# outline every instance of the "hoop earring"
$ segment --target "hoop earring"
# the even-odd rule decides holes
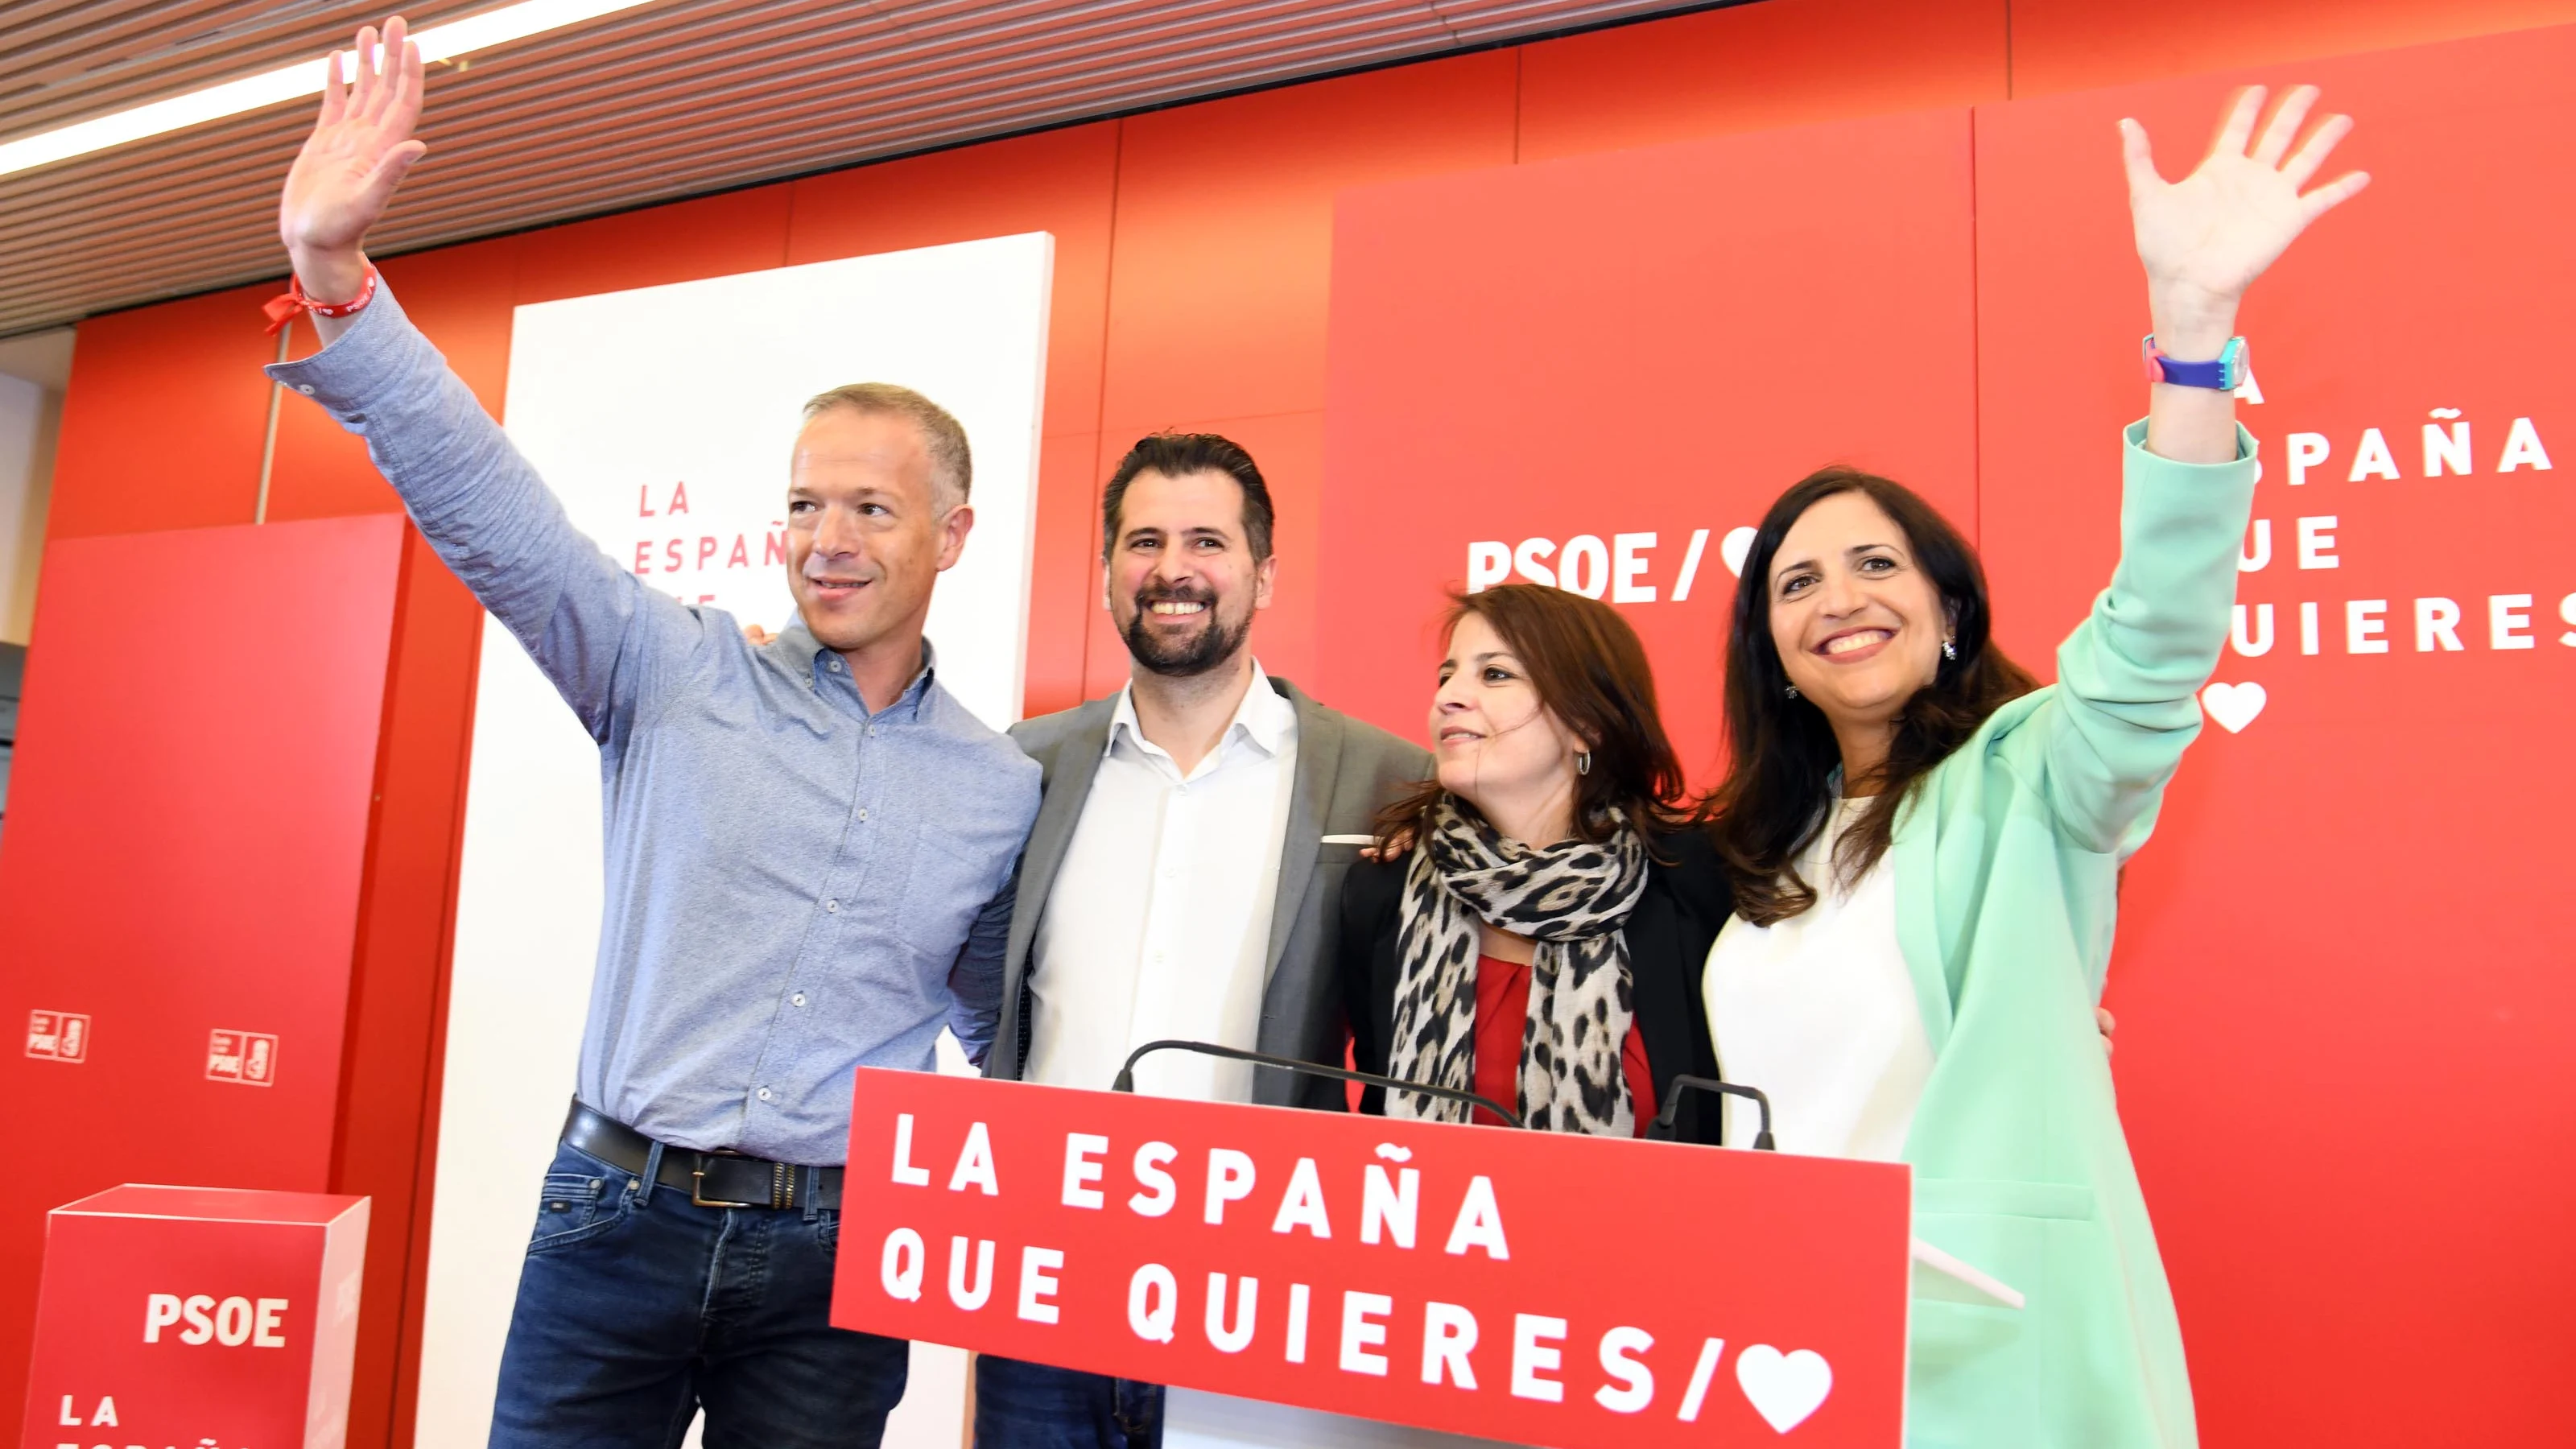
[[[1592,754],[1589,750],[1577,753],[1577,763],[1578,775],[1588,775],[1589,770],[1592,759]]]
[[[1954,661],[1958,658],[1954,639],[1945,638],[1942,644],[1942,652],[1945,660]]]
[[[1800,693],[1798,689],[1794,684],[1789,684],[1786,689],[1786,697],[1792,700],[1800,698]]]

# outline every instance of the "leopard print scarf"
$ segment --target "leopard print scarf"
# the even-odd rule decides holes
[[[1646,886],[1646,852],[1637,832],[1620,817],[1609,840],[1597,845],[1571,839],[1537,852],[1502,836],[1472,807],[1445,795],[1411,857],[1400,911],[1400,968],[1388,1073],[1399,1079],[1473,1090],[1478,920],[1534,940],[1529,1011],[1523,1027],[1517,1106],[1529,1127],[1618,1137],[1633,1135],[1635,1116],[1621,1062],[1632,1019],[1632,982],[1622,926]],[[1411,1093],[1388,1092],[1388,1115],[1465,1123],[1469,1108],[1458,1102]]]

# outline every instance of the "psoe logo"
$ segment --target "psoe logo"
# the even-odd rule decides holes
[[[181,1344],[202,1345],[212,1342],[228,1347],[247,1345],[264,1348],[285,1348],[284,1321],[292,1304],[285,1298],[216,1297],[207,1294],[185,1295],[155,1292],[147,1296],[143,1342],[160,1343],[163,1328],[181,1327],[175,1338]]]
[[[206,1072],[208,1080],[266,1087],[273,1085],[279,1044],[275,1034],[217,1029],[211,1032]]]
[[[87,1014],[33,1009],[30,1016],[26,1055],[32,1058],[77,1063],[85,1062],[92,1021]]]

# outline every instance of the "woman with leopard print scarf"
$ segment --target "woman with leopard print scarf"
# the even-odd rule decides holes
[[[1378,860],[1358,862],[1343,887],[1339,966],[1361,1069],[1472,1092],[1515,1109],[1533,1128],[1639,1136],[1676,1075],[1715,1076],[1698,972],[1729,909],[1721,868],[1703,833],[1686,827],[1678,810],[1682,774],[1658,716],[1651,673],[1634,630],[1608,605],[1558,589],[1512,584],[1455,598],[1430,721],[1437,775],[1381,816]],[[1441,1120],[1468,1121],[1469,1109],[1450,1098],[1371,1091],[1368,1110]],[[1686,1115],[1684,1137],[1715,1141],[1716,1112],[1702,1125]]]

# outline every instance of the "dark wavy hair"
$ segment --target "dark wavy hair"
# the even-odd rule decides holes
[[[1725,778],[1699,807],[1735,893],[1735,911],[1750,923],[1766,926],[1797,915],[1816,903],[1816,890],[1797,876],[1791,864],[1823,826],[1832,797],[1831,775],[1842,759],[1832,728],[1814,703],[1788,696],[1789,681],[1771,634],[1769,575],[1786,532],[1815,504],[1840,493],[1863,493],[1901,528],[1916,564],[1932,581],[1948,614],[1957,658],[1939,660],[1933,681],[1904,703],[1875,797],[1835,848],[1834,869],[1847,884],[1881,860],[1890,843],[1896,813],[1916,782],[1968,739],[1999,706],[2038,687],[2036,679],[1992,645],[1987,584],[1976,552],[1937,510],[1911,490],[1889,479],[1843,466],[1813,472],[1786,490],[1763,517],[1744,559],[1732,614],[1723,690],[1730,760]]]
[[[1267,560],[1273,553],[1274,505],[1264,478],[1249,452],[1230,439],[1214,433],[1167,432],[1152,433],[1138,440],[1124,455],[1105,486],[1102,498],[1102,555],[1105,561],[1115,550],[1122,519],[1124,498],[1136,476],[1149,470],[1176,481],[1204,471],[1224,474],[1242,489],[1243,519],[1248,545],[1255,562]]]
[[[1524,668],[1542,704],[1590,747],[1591,767],[1578,777],[1573,831],[1583,841],[1597,843],[1610,837],[1614,808],[1650,837],[1685,820],[1683,772],[1660,718],[1652,672],[1642,643],[1624,617],[1606,603],[1555,588],[1508,583],[1474,593],[1452,593],[1443,624],[1444,640],[1470,614],[1486,621]],[[1421,836],[1444,792],[1435,775],[1382,809],[1376,822],[1379,847],[1398,853]]]

